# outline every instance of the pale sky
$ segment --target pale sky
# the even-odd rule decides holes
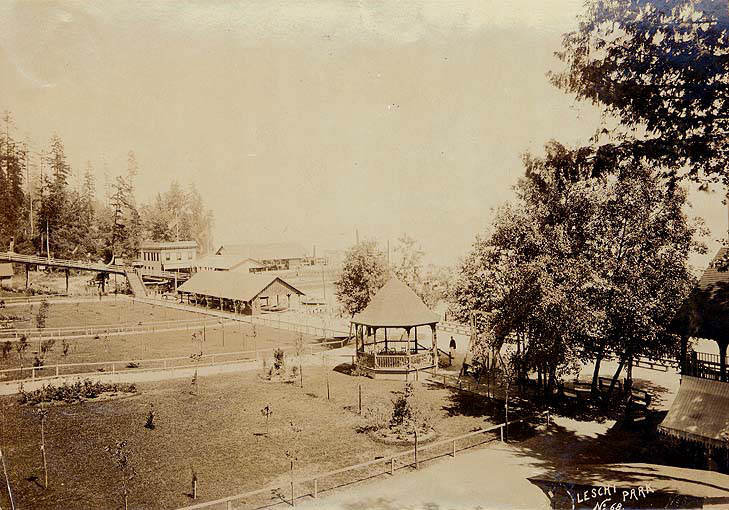
[[[244,2],[0,2],[0,110],[12,110],[21,136],[28,136],[39,149],[55,132],[63,137],[71,164],[80,171],[91,159],[101,183],[104,160],[110,174],[125,172],[127,151],[135,150],[140,167],[138,185],[142,200],[168,187],[173,177],[185,186],[193,181],[216,216],[215,243],[298,241],[309,249],[345,248],[354,242],[356,228],[361,237],[393,242],[405,231],[420,241],[431,262],[451,265],[467,252],[475,236],[491,222],[491,209],[512,197],[511,188],[522,171],[520,155],[527,150],[539,153],[550,137],[567,144],[586,142],[600,121],[596,110],[577,103],[550,85],[544,74],[559,65],[553,56],[563,32],[572,29],[583,0],[471,0],[419,2],[297,1],[248,1]],[[708,241],[724,237],[728,217],[719,195],[693,194],[694,215],[702,215],[713,232]]]

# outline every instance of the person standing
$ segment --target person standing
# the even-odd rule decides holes
[[[451,336],[449,346],[449,365],[452,365],[455,354],[456,346],[456,342],[453,336]]]

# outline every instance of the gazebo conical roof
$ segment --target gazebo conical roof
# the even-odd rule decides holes
[[[352,319],[352,323],[376,327],[409,327],[433,324],[439,322],[439,316],[428,308],[424,303],[406,284],[395,278],[391,278],[377,293],[366,308]]]

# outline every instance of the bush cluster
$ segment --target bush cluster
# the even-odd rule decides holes
[[[35,405],[44,402],[51,402],[56,401],[70,403],[78,402],[85,399],[94,398],[103,393],[110,392],[137,393],[136,385],[132,384],[104,383],[86,379],[72,384],[65,382],[63,385],[55,386],[51,384],[45,385],[40,389],[26,392],[21,388],[19,395],[19,400],[21,404]]]
[[[431,408],[418,396],[412,383],[406,383],[404,390],[391,402],[391,406],[378,404],[366,408],[364,412],[365,424],[359,430],[364,431],[379,431],[387,429],[405,435],[409,434],[416,429],[420,432],[426,432],[432,429],[431,416]]]

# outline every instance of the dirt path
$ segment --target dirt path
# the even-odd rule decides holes
[[[488,447],[460,454],[454,459],[446,459],[415,471],[396,475],[392,478],[348,488],[320,499],[297,503],[297,508],[341,510],[353,510],[478,509],[543,509],[550,508],[549,500],[540,489],[528,481],[529,477],[538,474],[539,470],[530,465],[529,460],[517,454],[515,449],[507,444],[496,443]]]

